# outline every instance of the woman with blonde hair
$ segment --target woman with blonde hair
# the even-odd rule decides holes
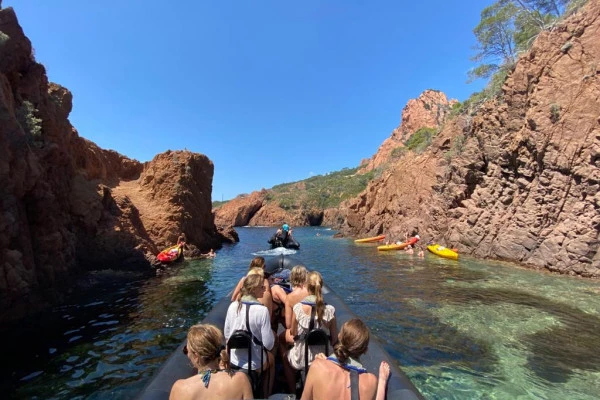
[[[271,352],[275,344],[275,338],[271,327],[269,310],[257,300],[264,293],[263,278],[260,274],[252,274],[245,278],[240,292],[237,297],[236,301],[232,302],[228,309],[224,326],[224,333],[227,341],[238,331],[245,331],[251,334],[253,338],[249,355],[249,350],[245,348],[230,348],[231,358],[230,362],[234,368],[252,371],[263,376],[263,392],[265,399],[269,395],[274,379],[274,357]]]
[[[242,286],[246,276],[259,272],[259,271],[263,273],[263,284],[265,291],[256,299],[261,303],[268,308],[270,316],[272,313],[273,303],[271,291],[269,282],[264,276],[265,263],[265,259],[260,256],[255,256],[251,261],[248,270],[247,275],[241,278],[238,283],[232,294],[231,301],[235,301],[240,293]]]
[[[206,324],[202,325],[194,325],[188,330],[187,343],[184,348],[184,352],[199,373],[189,378],[176,381],[172,388],[169,399],[174,400],[201,399],[252,399],[253,395],[250,383],[246,375],[240,372],[233,372],[229,367],[229,360],[223,344],[224,340],[222,332],[215,325]]]
[[[337,330],[335,315],[335,308],[331,305],[325,304],[322,293],[323,281],[321,274],[316,271],[312,271],[307,276],[306,286],[308,294],[304,299],[293,306],[293,310],[290,331],[286,339],[293,339],[293,347],[291,347],[284,358],[284,366],[286,374],[286,380],[290,390],[294,389],[294,370],[301,370],[305,368],[306,358],[308,358],[309,365],[315,357],[315,355],[326,351],[327,346],[321,345],[309,346],[307,354],[305,347],[305,337],[311,330],[318,329],[323,331],[329,338],[330,344],[333,346],[336,340]]]

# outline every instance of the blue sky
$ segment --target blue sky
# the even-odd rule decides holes
[[[480,11],[492,1],[470,0],[452,1],[311,1],[258,0],[252,1],[125,0],[108,3],[77,0],[4,0],[3,7],[13,6],[24,30],[34,46],[37,60],[46,66],[49,78],[73,91],[74,104],[70,119],[81,135],[102,147],[144,162],[167,150],[186,149],[207,155],[215,165],[212,200],[231,199],[237,195],[358,165],[362,159],[371,157],[399,123],[401,112],[407,101],[429,88],[444,91],[449,97],[463,100],[482,88],[483,82],[465,83],[476,43],[472,30],[480,20]]]

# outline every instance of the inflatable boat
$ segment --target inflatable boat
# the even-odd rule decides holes
[[[384,359],[390,366],[390,377],[387,385],[386,400],[425,400],[406,375],[397,365],[395,360],[386,352],[372,331],[367,353],[366,352],[360,360],[363,366],[370,372],[378,376],[379,366]],[[187,356],[182,353],[186,342],[185,340],[166,361],[141,392],[137,398],[141,400],[167,400],[172,386],[176,380],[191,377],[194,373]],[[323,291],[325,302],[334,306],[337,323],[339,328],[348,320],[357,317],[343,301],[340,297],[325,285]],[[200,323],[211,323],[223,330],[227,310],[231,302],[229,296],[225,296],[214,307]],[[301,263],[288,257],[282,256],[267,260],[266,272],[272,273],[285,269],[289,269]],[[268,399],[284,399],[296,397],[283,393],[274,393]]]
[[[280,247],[291,249],[299,249],[301,244],[297,241],[290,235],[285,234],[280,236],[276,232],[268,241],[272,249]]]

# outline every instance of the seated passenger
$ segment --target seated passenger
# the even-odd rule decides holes
[[[385,386],[389,372],[389,365],[383,363],[380,367],[380,380],[379,385],[376,376],[366,371],[360,363],[360,356],[366,352],[369,344],[369,330],[361,320],[356,318],[348,321],[342,326],[338,336],[338,341],[335,347],[333,355],[325,359],[318,357],[314,360],[308,373],[301,400],[322,399],[351,399],[352,385],[349,371],[358,372],[358,393],[361,400],[372,400],[385,398]],[[378,394],[378,385],[382,389]]]
[[[236,331],[246,331],[249,326],[249,332],[253,337],[251,349],[251,360],[249,364],[249,354],[247,349],[228,349],[232,352],[230,362],[233,368],[255,371],[258,375],[262,375],[264,398],[268,397],[274,380],[274,355],[270,352],[274,349],[275,339],[270,322],[270,315],[268,309],[257,300],[264,292],[263,279],[261,275],[255,274],[246,277],[239,295],[236,301],[232,302],[228,309],[224,326],[224,332],[227,342]]]
[[[309,295],[298,303],[294,305],[289,336],[285,339],[293,338],[293,347],[289,349],[284,359],[284,367],[286,370],[286,378],[289,390],[295,388],[295,374],[293,370],[301,370],[305,369],[305,336],[313,329],[321,329],[328,335],[331,346],[310,346],[308,350],[308,363],[310,364],[314,359],[316,354],[324,352],[329,352],[336,340],[337,329],[335,317],[335,307],[324,304],[322,293],[323,280],[319,272],[313,271],[307,275],[307,288]]]
[[[287,294],[284,288],[275,282],[275,276],[271,274],[267,274],[265,270],[265,276],[269,284],[270,289],[271,293],[272,304],[271,319],[271,324],[272,328],[276,333],[278,329],[278,324],[280,323],[285,326],[285,305],[287,297]]]
[[[280,353],[285,359],[287,351],[294,343],[293,337],[290,333],[290,329],[292,322],[293,307],[299,302],[309,295],[308,291],[306,287],[307,271],[305,267],[301,265],[297,265],[292,268],[290,278],[290,283],[292,287],[292,291],[287,294],[285,305],[285,330],[280,334],[279,339]],[[291,369],[289,373],[293,373]]]
[[[287,294],[285,306],[285,321],[286,329],[290,330],[292,322],[293,307],[299,302],[309,295],[306,285],[306,283],[308,272],[305,267],[301,265],[298,265],[293,267],[291,272],[290,281],[293,290]]]
[[[264,278],[263,283],[265,290],[258,299],[259,302],[267,307],[271,316],[273,306],[272,301],[272,296],[270,286],[268,280]],[[246,276],[253,274],[259,271],[264,275],[265,263],[265,258],[258,256],[253,258],[249,266],[248,272]],[[231,301],[236,301],[241,290],[244,281],[246,277],[242,277],[238,283],[232,294]]]
[[[198,370],[198,374],[186,379],[181,379],[175,382],[170,393],[169,400],[206,399],[252,399],[253,395],[250,383],[246,375],[241,372],[235,372],[229,369],[229,361],[223,345],[224,341],[223,334],[217,327],[207,324],[202,325],[194,325],[188,330],[187,343],[184,351],[192,364]]]

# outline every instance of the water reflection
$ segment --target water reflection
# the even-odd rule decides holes
[[[334,232],[316,228],[294,228],[295,236],[303,246],[293,257],[311,268],[320,270],[325,280],[368,325],[428,399],[556,399],[595,399],[600,391],[600,354],[597,350],[600,327],[600,282],[553,276],[497,263],[482,263],[466,258],[453,262],[428,253],[424,259],[401,252],[378,252],[375,245],[356,246],[352,240],[332,238]],[[1,389],[12,398],[33,398],[80,399],[133,398],[183,339],[189,326],[202,319],[215,302],[230,291],[256,253],[269,257],[267,241],[273,231],[269,228],[243,228],[238,230],[241,242],[219,249],[216,259],[187,261],[157,277],[150,278],[111,271],[99,273],[98,279],[106,282],[102,289],[91,290],[48,313],[5,331],[0,338],[7,346],[2,368]]]

